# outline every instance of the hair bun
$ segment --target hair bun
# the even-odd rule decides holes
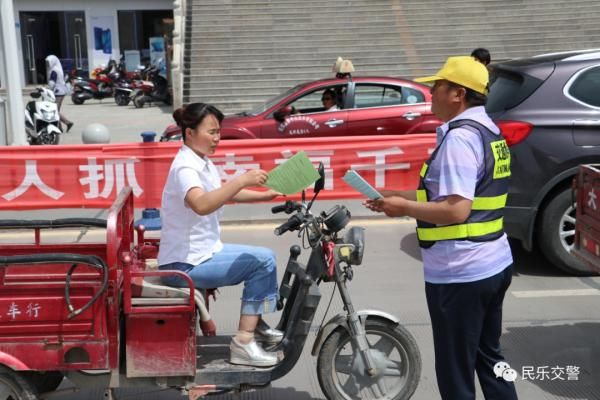
[[[183,116],[185,112],[185,107],[180,107],[173,112],[172,116],[178,126],[182,127],[183,125]]]

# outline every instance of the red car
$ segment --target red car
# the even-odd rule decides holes
[[[278,138],[367,135],[430,133],[442,122],[431,113],[431,97],[429,87],[404,79],[388,77],[346,77],[320,80],[301,84],[269,100],[262,105],[250,111],[227,116],[222,124],[221,135],[223,139]],[[175,125],[170,125],[163,134],[162,141],[180,139],[180,129]],[[327,103],[330,97],[334,97],[334,103]]]

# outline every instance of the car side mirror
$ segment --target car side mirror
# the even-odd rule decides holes
[[[276,121],[282,123],[286,121],[284,120],[292,114],[292,107],[288,106],[285,106],[278,110],[273,113],[273,117]]]
[[[320,178],[315,182],[314,187],[314,193],[316,194],[323,190],[325,185],[325,175],[324,166],[322,162],[320,162],[317,170],[320,176]]]

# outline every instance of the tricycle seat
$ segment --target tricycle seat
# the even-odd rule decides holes
[[[135,293],[140,293],[137,297],[132,297],[132,305],[138,306],[171,305],[184,305],[188,303],[189,289],[173,287],[164,285],[159,277],[155,276],[148,276],[141,279],[135,279],[132,283],[132,288]],[[200,290],[196,289],[194,295],[195,303],[199,313],[201,321],[206,321],[211,320],[206,304],[204,295]]]

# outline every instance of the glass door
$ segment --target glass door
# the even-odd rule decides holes
[[[86,32],[85,15],[83,11],[71,11],[67,12],[64,12],[64,16],[66,39],[66,53],[63,57],[70,60],[69,65],[62,65],[66,73],[70,73],[74,68],[78,74],[84,72],[84,73],[88,71],[88,60],[87,47]]]
[[[36,61],[36,42],[35,38],[37,37],[36,26],[40,25],[40,17],[32,13],[28,13],[20,12],[20,23],[21,27],[24,64],[26,82],[29,84],[38,84],[38,76],[37,72],[38,68]]]

